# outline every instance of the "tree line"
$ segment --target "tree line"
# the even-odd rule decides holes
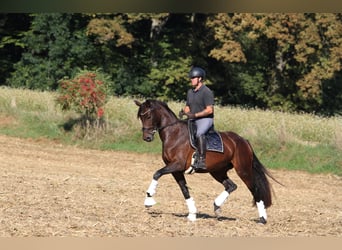
[[[325,115],[342,114],[342,74],[341,70],[342,48],[342,14],[324,13],[210,13],[110,13],[106,14],[88,13],[1,13],[0,18],[0,84],[13,87],[43,90],[56,90],[61,79],[73,77],[80,69],[99,70],[110,78],[110,90],[112,95],[127,96],[140,96],[146,98],[157,98],[163,100],[184,100],[189,85],[188,72],[192,66],[199,66],[205,69],[207,74],[206,82],[214,92],[217,105],[235,105],[285,111],[310,112]]]

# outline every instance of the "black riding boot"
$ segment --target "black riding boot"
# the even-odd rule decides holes
[[[205,165],[206,157],[206,140],[205,135],[203,135],[197,138],[197,144],[198,152],[197,159],[196,170],[206,170],[206,163]]]

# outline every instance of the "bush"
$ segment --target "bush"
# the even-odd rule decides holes
[[[73,79],[68,79],[66,78],[59,81],[59,86],[58,90],[59,94],[56,101],[62,108],[62,110],[73,110],[81,115],[81,120],[94,125],[94,121],[98,122],[103,119],[104,115],[104,107],[108,99],[108,91],[109,77],[102,73],[98,71],[79,70],[79,71]]]

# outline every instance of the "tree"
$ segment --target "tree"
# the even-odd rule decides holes
[[[93,45],[97,52],[96,63],[102,66],[104,71],[112,75],[114,84],[112,87],[112,91],[119,95],[147,95],[151,89],[150,86],[146,86],[146,75],[148,74],[150,65],[148,54],[150,50],[149,46],[150,23],[146,21],[149,15],[145,14],[137,14],[116,13],[112,14],[105,14],[93,15],[91,20],[87,26],[87,34],[92,41]]]
[[[21,59],[21,55],[23,50],[23,45],[20,40],[24,32],[28,30],[30,25],[31,17],[27,14],[8,13],[0,14],[0,65],[1,63],[0,72],[0,85],[4,85],[6,80],[10,75],[13,70],[13,65]]]
[[[341,14],[307,13],[273,13],[269,14],[237,13],[202,14],[198,13],[120,13],[98,14],[41,13],[32,15],[0,14],[0,49],[2,66],[0,80],[6,78],[6,84],[15,87],[55,90],[59,80],[65,76],[73,75],[78,68],[93,70],[99,69],[112,77],[109,88],[112,94],[169,100],[184,100],[189,83],[187,74],[191,66],[201,66],[207,70],[207,83],[214,90],[217,104],[232,104],[291,111],[319,112],[329,114],[341,112],[342,98],[341,75],[342,41]]]
[[[187,53],[189,45],[188,39],[185,39],[188,33],[190,18],[186,15],[181,15],[165,13],[148,13],[132,14],[116,13],[118,14],[99,15],[90,21],[88,27],[87,32],[94,40],[94,45],[99,48],[104,58],[102,64],[112,66],[105,69],[111,72],[115,85],[115,92],[118,94],[131,95],[139,95],[164,99],[177,99],[183,95],[184,88],[181,84],[182,82],[187,84],[186,73],[189,69],[192,63]]]
[[[239,81],[238,85],[243,89],[244,94],[255,100],[260,100],[263,106],[276,109],[313,111],[322,109],[324,84],[329,84],[331,79],[341,70],[342,48],[342,24],[338,14],[277,14],[219,14],[208,20],[208,26],[215,30],[215,37],[220,44],[210,52],[210,56],[224,63],[240,64],[240,73],[234,80]]]
[[[59,79],[66,75],[71,75],[73,69],[86,65],[91,64],[91,60],[90,56],[93,48],[89,44],[84,32],[85,24],[82,15],[74,14],[51,13],[33,14],[33,20],[30,29],[26,32],[21,40],[24,50],[21,60],[13,66],[15,70],[8,81],[8,85],[16,87],[22,87],[46,90],[57,88]]]

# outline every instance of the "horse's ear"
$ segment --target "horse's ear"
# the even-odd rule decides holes
[[[134,100],[135,104],[140,107],[142,103],[136,100]]]

